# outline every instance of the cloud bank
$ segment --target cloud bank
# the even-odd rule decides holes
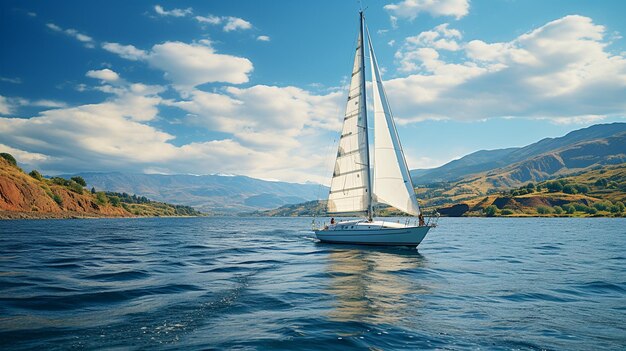
[[[623,114],[626,110],[626,98],[615,98],[619,96],[626,97],[626,58],[621,54],[613,54],[607,50],[606,29],[585,16],[571,15],[550,22],[508,42],[489,43],[479,40],[462,41],[461,33],[444,25],[406,39],[396,54],[400,72],[409,72],[409,76],[389,80],[386,85],[397,116],[404,123],[426,119],[447,119],[472,120],[508,116],[552,119],[561,123],[598,119],[608,115]],[[452,51],[461,53],[464,57],[460,60],[445,59]]]

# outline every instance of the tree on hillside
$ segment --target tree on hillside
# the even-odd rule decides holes
[[[99,205],[106,205],[108,202],[108,198],[105,193],[106,192],[97,192],[96,195],[96,203]]]
[[[606,187],[608,183],[608,180],[605,178],[600,178],[593,184],[596,186],[602,187]]]
[[[552,209],[549,207],[544,206],[540,206],[536,208],[538,214],[548,214],[552,213]]]
[[[563,186],[562,190],[564,193],[571,194],[577,194],[578,192],[578,191],[573,185],[569,184]]]
[[[608,211],[611,206],[613,205],[611,201],[607,200],[604,201],[595,203],[592,206],[599,211]]]
[[[70,181],[68,185],[67,185],[70,190],[79,194],[83,194],[83,188],[81,185],[74,181]]]
[[[582,194],[585,194],[589,192],[590,190],[589,186],[582,184],[575,184],[574,186],[577,191]]]
[[[28,174],[33,178],[41,181],[43,178],[43,176],[37,170],[33,170]]]
[[[86,182],[81,176],[74,176],[76,177],[71,177],[71,181],[72,180],[84,187],[88,184]]]
[[[571,204],[567,204],[563,206],[563,209],[569,214],[574,214],[576,212],[576,208]]]
[[[119,207],[121,202],[119,197],[115,196],[110,196],[109,199],[112,205],[116,207]]]
[[[547,188],[549,192],[559,192],[563,190],[563,185],[558,181],[554,181],[546,183],[546,188]]]
[[[491,206],[487,206],[484,211],[487,217],[493,217],[497,212],[498,208],[494,205],[489,205]]]
[[[1,157],[8,161],[11,165],[17,166],[17,162],[16,160],[11,154],[7,153],[0,153],[0,157]]]

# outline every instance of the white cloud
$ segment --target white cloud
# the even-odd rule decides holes
[[[51,29],[55,31],[62,32],[63,30],[62,28],[53,23],[47,23],[46,26]]]
[[[91,70],[86,73],[86,76],[91,78],[100,79],[104,81],[112,82],[115,81],[119,80],[119,75],[115,72],[107,68],[108,69],[96,70]]]
[[[175,102],[171,104],[193,114],[192,123],[202,125],[210,129],[229,133],[244,144],[252,147],[264,149],[270,147],[283,146],[292,147],[298,144],[297,137],[306,132],[307,128],[317,128],[327,130],[339,130],[339,107],[342,93],[332,93],[325,95],[314,95],[305,90],[294,87],[281,87],[258,85],[248,88],[240,88],[230,87],[225,89],[225,93],[210,93],[198,90],[190,92],[188,100]]]
[[[32,153],[17,149],[0,143],[0,152],[5,152],[10,154],[15,157],[18,162],[21,163],[31,164],[35,162],[39,162],[47,160],[48,156],[41,154],[36,153]]]
[[[447,23],[436,26],[432,30],[422,32],[415,36],[407,37],[404,41],[403,46],[396,52],[395,57],[398,61],[400,66],[400,71],[405,72],[410,72],[417,71],[420,67],[419,62],[425,62],[435,60],[440,56],[437,50],[456,51],[462,49],[457,40],[463,39],[461,33],[455,29],[449,29]]]
[[[225,18],[225,25],[222,29],[227,32],[231,31],[240,30],[244,30],[252,28],[252,27],[251,23],[243,19],[229,16]]]
[[[388,94],[395,112],[402,122],[419,121],[427,118],[473,120],[505,116],[539,118],[551,118],[557,123],[588,121],[609,115],[626,113],[626,57],[606,51],[605,27],[593,23],[591,19],[583,16],[566,16],[520,36],[509,42],[488,43],[475,39],[467,43],[458,42],[461,63],[454,63],[445,59],[436,43],[442,34],[434,35],[426,31],[396,53],[400,71],[416,72],[409,77],[392,79],[386,83]],[[457,39],[461,39],[460,33],[448,32]]]
[[[166,79],[172,82],[175,87],[180,90],[188,90],[192,87],[209,82],[221,82],[239,84],[248,82],[248,76],[253,69],[252,62],[246,58],[216,53],[208,39],[203,39],[196,43],[170,42],[154,45],[148,53],[131,45],[123,45],[115,43],[106,43],[102,46],[106,50],[117,54],[124,58],[132,60],[145,60],[151,66],[163,71]]]
[[[46,99],[42,99],[33,101],[27,99],[16,97],[5,97],[0,95],[0,114],[5,115],[9,115],[15,113],[18,108],[22,106],[40,107],[49,108],[61,108],[68,107],[66,103],[58,101]]]
[[[117,54],[121,57],[127,59],[136,61],[137,60],[141,60],[146,58],[147,54],[145,51],[138,49],[132,45],[123,45],[118,43],[106,42],[102,44],[102,48],[110,52]]]
[[[263,41],[268,42],[270,41],[270,37],[266,35],[261,35],[257,37],[257,41]]]
[[[398,21],[397,17],[390,15],[390,22],[392,29],[397,29],[398,27],[397,21]]]
[[[460,158],[462,156],[451,158],[447,161],[443,161],[445,160],[440,158],[435,159],[430,157],[413,157],[409,154],[405,154],[407,165],[409,169],[426,169],[435,168],[443,165],[454,159]]]
[[[13,110],[13,106],[10,104],[9,100],[5,97],[0,95],[0,114],[6,115],[11,114]]]
[[[186,15],[191,15],[193,12],[191,8],[181,9],[173,8],[175,9],[169,10],[170,11],[164,9],[161,5],[156,5],[155,4],[154,9],[156,13],[162,16],[183,17],[188,16]]]
[[[224,16],[220,17],[208,14],[210,15],[204,16],[196,16],[195,18],[199,23],[217,25],[223,24],[223,30],[226,32],[251,29],[253,24],[241,18],[230,16]]]
[[[171,146],[164,145],[172,136],[143,123],[153,119],[158,111],[156,105],[162,100],[154,93],[160,91],[145,86],[137,88],[130,85],[124,87],[124,91],[112,99],[101,103],[61,109],[44,111],[38,116],[27,119],[21,118],[0,118],[0,133],[2,137],[1,143],[26,152],[48,155],[45,161],[38,163],[47,170],[63,170],[63,162],[68,162],[67,168],[87,169],[93,166],[102,168],[112,164],[121,165],[125,162],[158,160],[161,155],[167,155]]]
[[[29,102],[28,105],[37,107],[54,108],[64,108],[68,105],[64,102],[54,100],[42,99],[40,100],[36,100],[32,102]]]
[[[320,154],[320,150],[328,148],[329,135],[335,135],[341,126],[341,111],[344,100],[342,93],[335,92],[324,95],[315,95],[305,90],[294,87],[282,87],[259,85],[248,88],[229,87],[219,92],[190,91],[187,100],[167,102],[170,106],[174,106],[189,112],[186,123],[232,135],[232,140],[245,148],[255,150],[265,158],[262,169],[248,169],[244,174],[252,174],[265,179],[286,179],[300,181],[311,180],[327,182],[326,170],[330,166],[323,163],[329,158],[327,154]]]
[[[584,116],[564,117],[558,117],[550,118],[550,121],[554,124],[564,125],[575,124],[586,124],[597,123],[607,118],[606,116],[598,115],[582,115]]]
[[[28,153],[42,156],[24,161],[32,167],[49,173],[73,171],[123,170],[140,172],[150,170],[165,173],[191,173],[196,174],[219,173],[244,174],[260,178],[299,181],[313,180],[327,181],[327,168],[322,167],[329,156],[320,154],[320,143],[328,142],[328,137],[322,138],[331,128],[333,136],[340,125],[339,104],[344,100],[340,94],[316,95],[294,87],[255,86],[250,88],[228,88],[217,94],[193,90],[186,101],[164,101],[159,95],[163,88],[122,82],[117,89],[111,91],[113,95],[104,102],[54,110],[45,111],[32,118],[0,118],[0,144]],[[231,135],[220,139],[174,145],[175,136],[160,130],[151,124],[157,119],[159,104],[178,107],[193,114],[186,122]]]
[[[0,77],[0,81],[16,84],[21,84],[22,82],[22,81],[19,77],[13,78],[4,77]]]
[[[388,4],[383,7],[394,16],[392,20],[393,23],[395,17],[414,19],[422,12],[428,13],[432,16],[436,17],[443,16],[452,16],[459,19],[468,14],[469,10],[469,0],[405,0],[395,4]]]
[[[222,23],[222,18],[217,16],[209,15],[207,16],[196,16],[195,18],[198,22],[202,23],[206,23],[210,24],[215,25]]]
[[[46,26],[52,30],[58,32],[63,33],[71,37],[72,37],[81,42],[85,45],[85,47],[91,48],[95,47],[93,38],[85,34],[81,33],[74,29],[64,29],[57,25],[53,23],[47,23]]]
[[[187,88],[210,82],[223,82],[237,84],[248,82],[248,75],[253,69],[253,65],[248,59],[235,56],[215,53],[212,47],[198,43],[188,44],[180,42],[166,42],[154,46],[147,58],[150,65],[165,72],[165,78],[169,80],[179,88]]]

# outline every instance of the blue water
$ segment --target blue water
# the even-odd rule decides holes
[[[196,350],[213,349],[255,350],[260,349],[487,349],[617,350],[626,348],[626,219],[521,219],[443,218],[418,249],[380,248],[319,244],[309,230],[311,219],[207,218],[133,219],[0,221],[0,348],[5,350],[104,349]]]

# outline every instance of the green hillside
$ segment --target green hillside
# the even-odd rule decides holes
[[[626,164],[604,166],[551,180],[537,183],[529,183],[523,186],[505,191],[497,192],[487,196],[476,196],[449,206],[437,207],[438,211],[444,215],[455,216],[589,216],[598,216],[619,217],[626,216],[624,212],[624,204],[626,200]]]

